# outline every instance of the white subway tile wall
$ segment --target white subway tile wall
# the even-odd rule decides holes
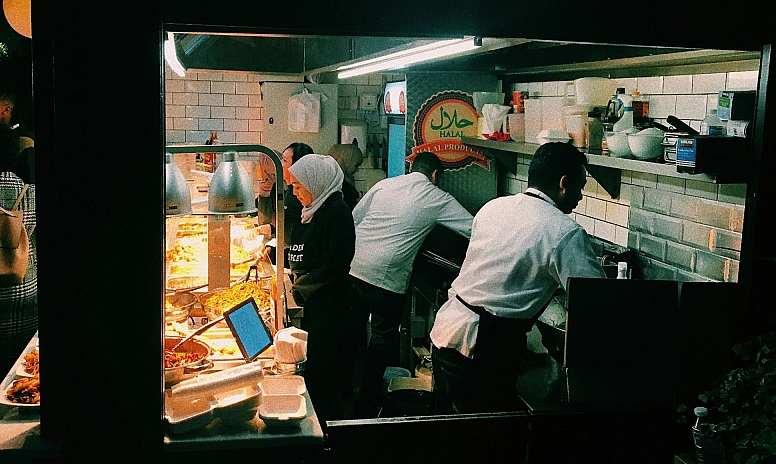
[[[614,199],[590,176],[583,192],[583,199],[571,215],[589,234],[617,245],[630,247],[655,260],[650,266],[654,278],[660,277],[697,280],[737,281],[746,190],[746,184],[717,184],[622,170],[619,198]],[[716,108],[717,95],[720,90],[757,90],[758,71],[739,72],[668,76],[657,76],[617,79],[618,87],[625,87],[627,93],[637,90],[649,98],[649,116],[664,124],[670,114],[698,129],[709,108]],[[556,98],[567,95],[567,81],[555,82],[535,82],[515,84],[513,90],[528,91],[531,98]],[[527,187],[527,166],[530,162],[531,156],[518,156],[518,174],[506,173],[500,182],[500,193],[504,195],[520,193]]]
[[[218,140],[225,143],[242,143],[261,144],[264,129],[263,110],[264,105],[261,96],[260,82],[268,79],[268,75],[247,72],[188,71],[183,78],[166,68],[165,99],[166,143],[204,143],[209,137],[211,132],[218,132]],[[402,80],[404,75],[385,75],[371,74],[340,81],[338,88],[338,119],[360,119],[368,121],[368,134],[381,137],[387,136],[387,126],[374,111],[362,111],[359,107],[359,96],[365,94],[381,95],[385,80]]]

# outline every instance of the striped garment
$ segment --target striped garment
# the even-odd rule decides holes
[[[4,364],[3,360],[16,359],[34,334],[38,326],[37,287],[37,256],[35,246],[36,207],[35,200],[35,185],[31,184],[21,202],[20,209],[24,211],[23,220],[28,233],[33,232],[30,237],[29,264],[24,280],[21,284],[0,287],[0,365]],[[0,206],[6,209],[11,209],[25,183],[16,175],[10,172],[0,172]],[[6,373],[1,371],[0,376]]]

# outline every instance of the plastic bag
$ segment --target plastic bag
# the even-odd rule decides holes
[[[289,132],[311,132],[318,133],[321,127],[321,104],[322,98],[327,98],[318,92],[310,92],[305,88],[301,93],[291,96],[288,103],[288,128]]]
[[[484,120],[482,128],[483,134],[491,134],[502,130],[507,114],[511,108],[509,106],[493,104],[484,104],[482,109]]]

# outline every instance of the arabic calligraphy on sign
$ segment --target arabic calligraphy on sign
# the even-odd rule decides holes
[[[465,92],[451,90],[438,93],[432,96],[421,105],[413,124],[413,135],[414,147],[409,158],[410,162],[418,152],[431,151],[439,157],[446,169],[460,169],[474,163],[489,169],[489,159],[479,149],[462,144],[459,139],[464,136],[471,137],[477,137],[477,113],[473,105],[473,97]]]

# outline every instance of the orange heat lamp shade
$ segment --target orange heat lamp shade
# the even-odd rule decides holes
[[[10,26],[19,34],[27,38],[31,38],[32,34],[31,25],[31,0],[3,0],[3,10],[6,18]]]

